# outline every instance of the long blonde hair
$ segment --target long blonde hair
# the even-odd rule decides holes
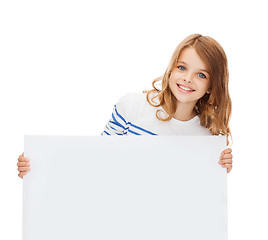
[[[160,110],[156,110],[156,117],[162,121],[168,121],[172,119],[176,110],[176,98],[172,93],[169,87],[169,79],[172,71],[176,66],[181,51],[187,47],[193,47],[202,60],[208,68],[212,85],[211,86],[211,92],[206,94],[198,100],[195,106],[195,110],[200,118],[200,125],[209,129],[212,135],[227,135],[227,142],[230,135],[233,144],[232,136],[229,125],[232,108],[232,104],[228,89],[229,75],[227,59],[225,52],[219,43],[209,36],[203,36],[200,34],[192,34],[187,37],[178,45],[173,53],[165,73],[161,76],[153,80],[152,84],[153,88],[152,90],[146,90],[142,93],[147,93],[146,96],[148,103],[156,108],[165,104],[167,109],[168,117],[163,119],[160,115]],[[152,91],[157,93],[152,99],[158,97],[160,103],[155,105],[150,102],[149,95]],[[162,89],[160,90],[155,87],[155,83],[162,80]]]

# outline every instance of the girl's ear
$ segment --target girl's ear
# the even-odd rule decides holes
[[[211,87],[207,90],[207,94],[211,94],[211,89],[212,91]]]

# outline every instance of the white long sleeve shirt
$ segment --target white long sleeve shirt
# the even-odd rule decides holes
[[[195,116],[195,117],[187,121],[183,121],[173,118],[169,121],[164,122],[156,118],[156,110],[161,109],[164,113],[159,114],[163,117],[167,117],[168,115],[162,107],[154,107],[150,105],[147,101],[146,97],[146,93],[142,93],[128,92],[120,98],[114,106],[113,110],[112,115],[105,127],[105,130],[100,134],[104,136],[109,135],[123,135],[121,136],[129,135],[166,135],[212,135],[210,131],[206,128],[200,125],[200,120],[199,116]],[[153,101],[159,103],[158,97]],[[152,93],[148,96],[153,96],[157,93]]]

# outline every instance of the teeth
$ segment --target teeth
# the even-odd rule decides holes
[[[184,87],[180,85],[178,86],[183,89],[189,91],[193,91],[191,89]]]

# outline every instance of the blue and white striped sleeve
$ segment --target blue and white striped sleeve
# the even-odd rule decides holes
[[[132,103],[132,96],[133,96],[131,92],[128,92],[120,98],[118,102],[114,105],[112,115],[105,127],[103,132],[101,134],[102,136],[113,135],[119,135],[123,136],[127,134],[129,127],[131,123],[127,120],[128,116],[131,111]]]

